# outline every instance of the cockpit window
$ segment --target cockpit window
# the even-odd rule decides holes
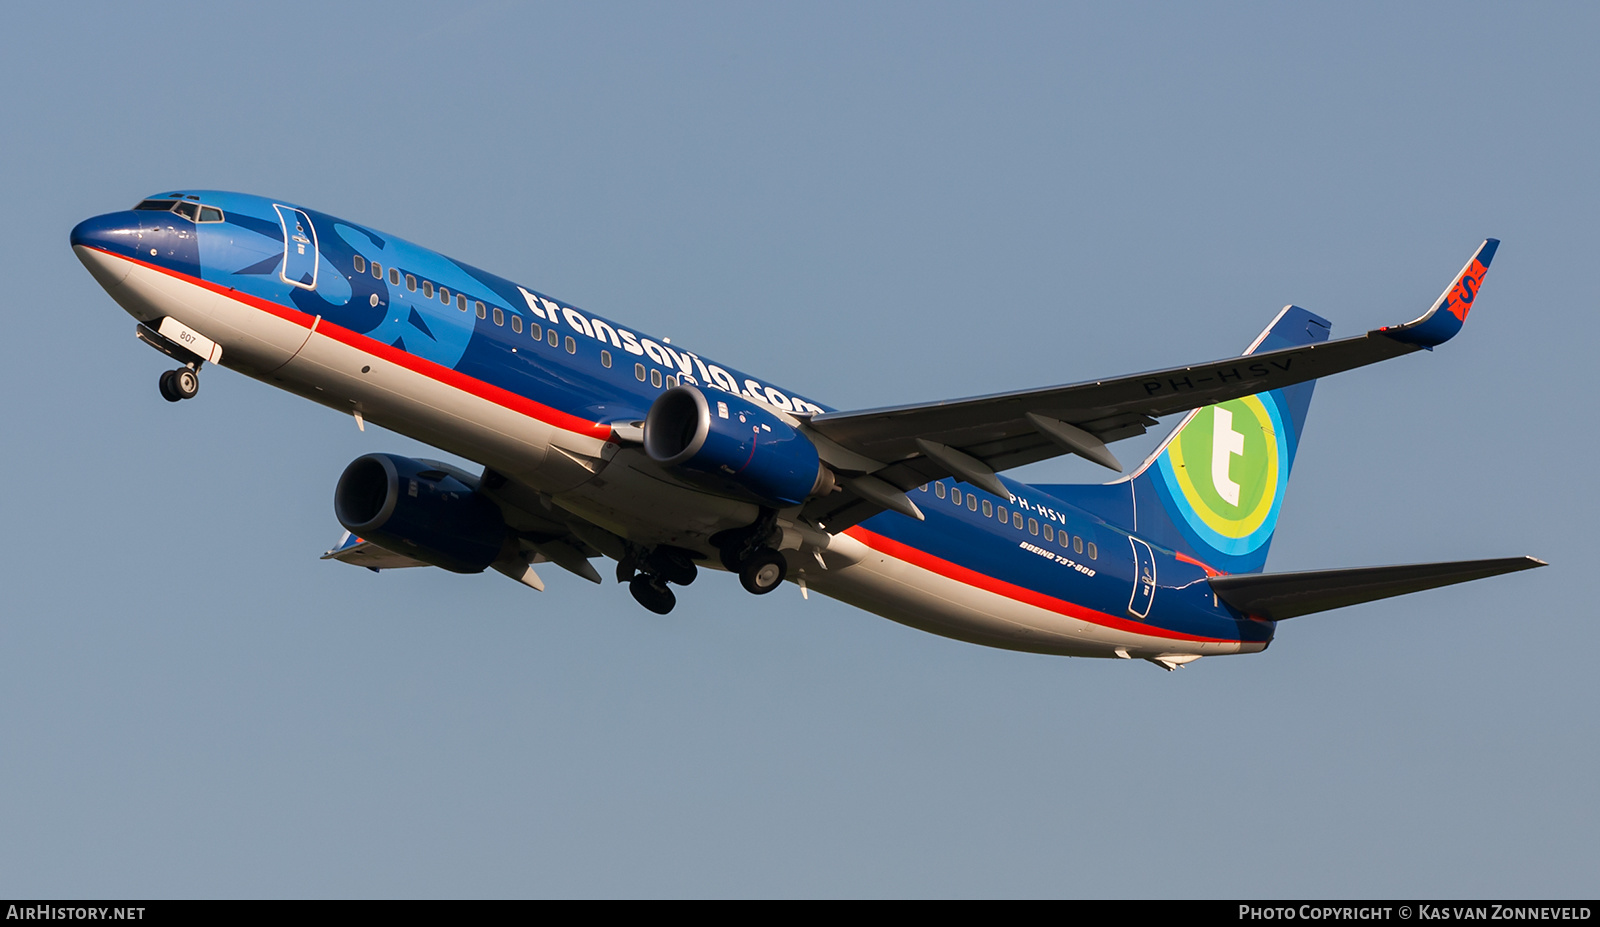
[[[226,219],[221,210],[214,207],[203,206],[177,199],[163,198],[143,200],[133,208],[138,211],[170,211],[196,222],[221,222]]]

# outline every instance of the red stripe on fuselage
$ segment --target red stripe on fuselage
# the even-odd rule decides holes
[[[1198,560],[1183,553],[1178,551],[1174,551],[1174,556],[1178,561],[1192,564],[1198,566],[1205,572],[1208,577],[1224,575],[1221,572]]]
[[[333,323],[324,316],[316,329],[317,333],[442,383],[564,430],[603,440],[610,438],[611,426],[566,413],[507,390],[481,381],[439,364],[411,354]],[[93,249],[201,287],[309,330],[317,318],[297,309],[138,259],[97,248]]]
[[[1234,639],[1198,636],[1156,627],[1107,614],[992,577],[855,525],[843,533],[881,553],[984,591],[1072,618],[1116,630],[1147,636],[1183,641],[1237,643]]]

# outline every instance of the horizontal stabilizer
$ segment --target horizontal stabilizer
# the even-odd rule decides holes
[[[1530,557],[1507,558],[1271,574],[1213,576],[1209,581],[1218,598],[1232,607],[1251,616],[1271,620],[1279,620],[1483,578],[1548,565],[1543,561]]]

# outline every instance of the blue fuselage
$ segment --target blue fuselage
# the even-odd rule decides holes
[[[195,286],[315,335],[332,338],[380,363],[398,366],[566,433],[598,441],[610,440],[613,424],[642,421],[661,392],[678,384],[697,385],[710,396],[733,394],[803,418],[829,409],[810,398],[393,236],[316,211],[254,196],[208,191],[185,191],[167,196],[196,206],[180,212],[150,207],[89,218],[72,231],[79,254],[96,253],[95,275],[134,315],[181,314],[184,309],[118,296],[117,268],[125,265]],[[839,597],[938,633],[1017,649],[1109,655],[1118,641],[1154,641],[1128,650],[1187,652],[1203,642],[1257,651],[1272,638],[1273,624],[1239,615],[1212,595],[1204,565],[1161,546],[1146,547],[1115,505],[1100,505],[1103,489],[1087,492],[1079,505],[1025,484],[1007,481],[1008,499],[948,479],[910,491],[926,521],[886,511],[844,531],[871,558],[885,558],[938,574],[972,593],[956,606],[983,611],[986,603],[1007,601],[1086,624],[1082,647],[1063,646],[1055,637],[1007,639],[990,625],[967,631],[947,620],[920,622],[915,603],[897,609],[894,584],[860,582],[838,592]],[[225,343],[221,362],[272,383],[273,353]],[[473,458],[472,444],[455,444],[437,428],[410,429],[403,414],[371,420]],[[349,401],[333,382],[312,384],[335,392],[312,397],[337,409]],[[812,589],[835,595],[825,572],[812,578]],[[207,320],[192,314],[181,321],[206,334]],[[534,487],[542,491],[563,492],[570,486]],[[289,343],[284,364],[299,350]]]

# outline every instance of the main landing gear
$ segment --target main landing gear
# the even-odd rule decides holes
[[[763,509],[759,518],[750,526],[721,532],[711,537],[709,542],[718,549],[720,562],[729,571],[738,575],[742,586],[751,594],[764,595],[778,588],[787,576],[786,558],[770,544],[777,536],[776,510]],[[694,559],[702,555],[682,548],[662,545],[649,549],[634,546],[617,565],[617,580],[628,584],[630,593],[640,605],[657,614],[665,615],[673,610],[677,600],[669,584],[686,586],[693,582],[699,572]]]
[[[694,581],[699,573],[691,551],[662,545],[642,554],[632,554],[618,563],[617,574],[618,582],[628,582],[630,592],[640,605],[657,614],[665,615],[672,611],[676,603],[675,596],[668,584],[687,586]]]
[[[195,397],[199,391],[198,365],[190,365],[164,372],[159,379],[159,387],[162,397],[171,403]]]
[[[731,572],[738,574],[742,586],[750,593],[760,595],[767,594],[781,585],[786,576],[787,564],[782,554],[767,544],[776,529],[776,511],[763,508],[757,521],[746,528],[722,532],[712,537],[711,542],[717,546],[723,566]]]
[[[741,584],[749,593],[760,595],[769,593],[781,585],[786,576],[786,560],[778,551],[764,547],[748,557],[738,571]]]
[[[676,603],[675,595],[662,578],[657,575],[641,573],[634,576],[629,582],[629,591],[638,603],[650,611],[664,616],[672,611]]]

